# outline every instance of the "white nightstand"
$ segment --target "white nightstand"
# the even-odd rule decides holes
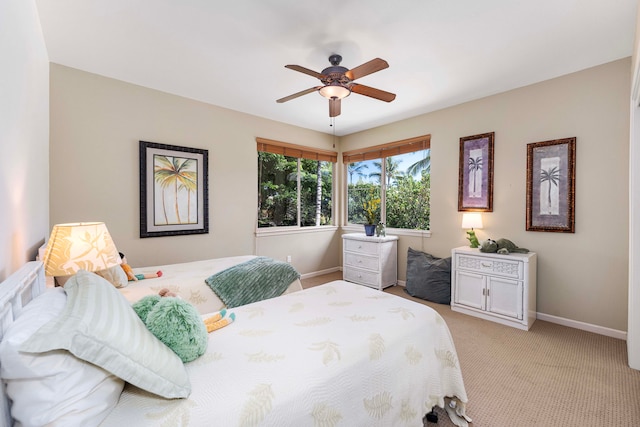
[[[343,276],[344,280],[371,287],[380,290],[397,284],[397,236],[389,236],[383,237],[367,236],[363,233],[352,233],[342,235],[343,241]]]
[[[494,253],[484,253],[468,247],[460,247],[452,250],[452,285],[451,306],[452,310],[479,317],[521,329],[528,330],[536,319],[536,265],[537,257],[535,253],[499,255]]]

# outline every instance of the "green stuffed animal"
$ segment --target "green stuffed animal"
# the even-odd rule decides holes
[[[470,247],[473,248],[478,248],[479,246],[479,242],[473,230],[470,230],[466,232],[468,236],[467,239],[470,243]]]
[[[163,288],[157,295],[148,295],[133,304],[132,308],[152,334],[177,354],[184,363],[189,362],[196,359],[205,353],[208,345],[208,333],[221,328],[235,321],[235,313],[229,313],[224,309],[203,320],[201,316],[193,305],[181,299],[167,288]]]
[[[487,239],[486,241],[483,241],[480,247],[480,252],[491,253],[505,254],[514,253],[527,253],[530,251],[525,248],[521,248],[516,245],[511,241],[507,239],[501,238],[496,241],[496,240]]]

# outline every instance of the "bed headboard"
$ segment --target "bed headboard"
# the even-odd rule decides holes
[[[44,274],[43,263],[39,261],[34,261],[26,264],[0,284],[0,341],[4,336],[5,332],[14,320],[20,315],[22,308],[38,295],[45,290],[45,278]],[[0,425],[9,426],[13,425],[9,408],[9,401],[6,395],[4,382],[0,388]]]

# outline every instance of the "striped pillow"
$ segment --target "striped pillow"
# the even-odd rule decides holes
[[[77,357],[94,364],[138,387],[166,398],[184,398],[190,394],[191,386],[186,370],[180,358],[149,331],[119,291],[103,278],[95,274],[82,270],[66,282],[64,288],[67,295],[67,304],[58,318],[42,327],[21,346],[20,351],[37,353],[60,349],[66,349]]]

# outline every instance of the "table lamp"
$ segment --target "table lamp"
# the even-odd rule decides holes
[[[57,224],[53,228],[46,247],[43,259],[45,275],[56,277],[56,283],[61,287],[68,277],[81,269],[93,272],[107,269],[120,264],[122,260],[104,222],[84,222],[80,223]]]
[[[475,234],[474,229],[480,229],[483,227],[481,213],[463,213],[462,222],[462,229],[469,229],[467,232],[468,237],[466,238],[469,240],[471,248],[479,248],[479,242]]]

